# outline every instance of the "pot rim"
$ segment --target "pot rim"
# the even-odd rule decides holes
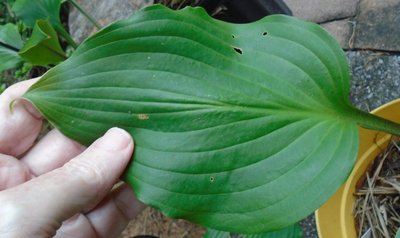
[[[318,236],[321,238],[357,238],[353,214],[353,206],[355,199],[353,195],[355,191],[357,182],[364,174],[369,165],[381,151],[381,147],[386,147],[390,139],[391,135],[383,132],[374,131],[361,128],[359,130],[359,149],[356,163],[352,171],[344,185],[320,208],[315,213]],[[395,121],[400,122],[400,99],[396,99],[379,107],[370,113]]]

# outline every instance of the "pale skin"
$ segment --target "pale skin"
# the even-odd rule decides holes
[[[115,186],[131,158],[134,146],[131,136],[122,129],[113,128],[87,148],[67,138],[54,128],[37,143],[36,140],[42,127],[42,115],[29,103],[22,100],[17,100],[11,113],[9,106],[13,100],[19,98],[37,79],[32,79],[13,85],[0,95],[0,237],[52,237],[65,238],[118,237],[130,220],[143,210],[145,206],[136,199],[130,187],[124,184],[116,188]]]

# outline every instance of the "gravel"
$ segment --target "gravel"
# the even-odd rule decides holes
[[[347,54],[352,74],[350,99],[353,104],[360,109],[366,111],[370,111],[388,102],[400,97],[400,92],[399,88],[400,84],[400,54],[391,54],[379,52],[367,51],[349,51]]]
[[[318,238],[317,231],[315,223],[315,218],[314,214],[312,214],[305,219],[300,222],[300,224],[303,230],[303,238]]]

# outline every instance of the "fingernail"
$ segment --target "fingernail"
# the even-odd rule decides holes
[[[105,134],[105,135],[95,142],[95,146],[100,147],[107,150],[114,151],[120,150],[125,148],[131,143],[132,139],[130,135],[125,131],[119,128],[110,128]]]
[[[26,111],[27,111],[34,117],[38,119],[41,119],[42,117],[41,113],[33,106],[31,102],[25,100],[21,100],[21,102]]]

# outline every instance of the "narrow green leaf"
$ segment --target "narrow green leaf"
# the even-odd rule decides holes
[[[22,59],[18,56],[18,51],[22,46],[22,40],[16,25],[9,23],[5,25],[0,25],[0,72],[4,70],[16,67],[22,63]]]
[[[221,231],[216,230],[208,228],[206,234],[202,237],[205,238],[229,238],[231,237],[229,232]]]
[[[249,235],[247,235],[243,238],[302,238],[303,236],[302,227],[297,223],[293,225],[282,229],[280,230],[269,232],[261,234]]]
[[[139,199],[173,217],[181,217],[214,229],[247,234],[260,233],[284,228],[307,216],[325,202],[343,183],[353,167],[358,148],[358,123],[368,126],[400,131],[398,125],[360,112],[352,107],[348,101],[349,87],[349,73],[345,55],[336,41],[318,25],[282,15],[273,15],[251,24],[231,24],[212,19],[201,8],[186,8],[180,11],[174,11],[156,4],[140,11],[129,19],[112,24],[85,41],[68,60],[52,69],[23,96],[34,103],[50,122],[66,135],[84,144],[89,144],[111,127],[118,126],[130,132],[135,139],[135,158],[123,177],[134,189]]]
[[[396,233],[396,234],[395,238],[400,238],[400,228],[399,228]]]
[[[301,238],[303,237],[303,233],[300,225],[296,223],[294,225],[275,231],[274,231],[263,233],[248,235],[240,235],[240,237],[247,238]],[[202,237],[205,238],[231,238],[230,232],[220,231],[208,228],[206,234]]]
[[[19,19],[20,19],[28,26],[33,28],[37,20],[49,18],[50,21],[53,26],[58,25],[62,25],[59,17],[61,4],[60,0],[16,0],[13,4],[12,9],[15,13]]]
[[[44,66],[50,64],[55,64],[61,62],[67,58],[64,52],[59,43],[58,39],[57,34],[50,24],[48,20],[38,20],[35,25],[32,32],[31,36],[19,53],[21,57],[28,61],[34,65],[40,65]]]

